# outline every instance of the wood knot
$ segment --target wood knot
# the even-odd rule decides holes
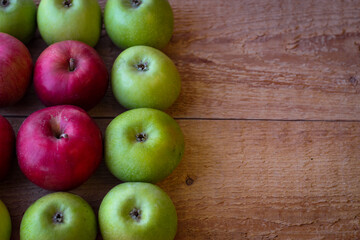
[[[349,79],[349,81],[355,88],[358,84],[358,80],[355,76],[351,76]]]
[[[194,179],[193,179],[189,176],[187,176],[186,181],[186,185],[190,186],[191,185],[194,183]]]

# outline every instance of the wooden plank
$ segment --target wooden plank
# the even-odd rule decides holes
[[[360,239],[360,233],[360,122],[301,122],[257,121],[179,120],[185,136],[186,148],[184,159],[176,170],[166,179],[159,184],[172,198],[177,209],[179,220],[179,227],[176,239],[341,239]],[[0,197],[9,207],[13,219],[14,231],[14,239],[18,239],[18,230],[22,215],[28,206],[38,198],[48,193],[29,182],[21,173],[15,163],[10,177],[0,184]],[[93,177],[84,184],[71,192],[81,195],[90,203],[96,212],[103,197],[111,188],[119,183],[102,164]],[[22,118],[9,118],[12,124],[17,130],[23,120]],[[111,119],[96,119],[103,131]]]
[[[218,1],[214,0],[202,1],[189,0],[185,1],[171,0],[175,18],[174,35],[170,43],[164,50],[175,62],[182,76],[183,85],[180,97],[173,107],[167,111],[175,117],[182,118],[223,118],[246,119],[306,119],[329,120],[358,120],[360,116],[360,74],[359,70],[360,64],[359,52],[360,48],[360,1],[313,1],[309,0],[283,1],[254,1],[250,0],[234,1]],[[31,88],[25,99],[18,105],[0,110],[0,114],[10,116],[21,114],[28,115],[32,112],[43,107]],[[110,89],[101,103],[89,112],[94,116],[114,116],[125,110],[115,101]],[[104,30],[102,37],[96,48],[106,63],[110,71],[114,60],[121,51],[113,45]],[[46,46],[38,33],[35,39],[28,45],[35,60]],[[106,0],[99,1],[103,9]]]

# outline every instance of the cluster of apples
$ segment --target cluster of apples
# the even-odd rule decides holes
[[[111,71],[111,84],[114,96],[120,104],[129,109],[112,120],[105,132],[104,143],[100,129],[86,111],[94,107],[103,98],[108,87],[109,77],[105,64],[93,47],[98,43],[101,31],[101,11],[97,0],[41,0],[38,10],[32,0],[0,0],[0,107],[10,106],[20,101],[30,84],[32,77],[36,94],[46,107],[33,113],[23,122],[16,137],[10,123],[0,115],[0,179],[4,178],[8,171],[15,146],[20,169],[30,181],[45,189],[55,191],[66,191],[78,187],[88,179],[98,167],[103,157],[110,172],[123,182],[109,191],[102,201],[98,215],[100,230],[104,240],[121,239],[167,240],[174,239],[177,229],[177,217],[176,210],[169,196],[154,183],[164,179],[177,167],[184,153],[184,138],[180,127],[172,117],[162,111],[172,105],[179,95],[181,86],[180,76],[172,60],[159,50],[169,42],[173,32],[173,15],[171,7],[167,0],[108,0],[105,7],[104,20],[106,30],[113,43],[124,50],[117,58]],[[45,239],[78,240],[97,239],[97,223],[95,215],[89,204],[79,196],[66,192],[56,192],[40,198],[28,208],[23,217],[20,229],[20,240],[41,240]],[[50,46],[43,51],[33,67],[31,56],[25,45],[34,35],[36,24],[43,39]],[[0,239],[9,240],[11,233],[11,220],[4,204],[0,200]]]

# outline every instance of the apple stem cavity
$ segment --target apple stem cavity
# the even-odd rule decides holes
[[[75,63],[75,59],[74,58],[70,58],[69,61],[69,70],[70,72],[74,71],[76,67]]]
[[[135,67],[136,67],[138,71],[145,71],[149,70],[148,65],[148,63],[146,62],[141,62],[135,65]]]
[[[130,211],[130,215],[132,218],[133,219],[138,222],[141,220],[141,210],[136,208],[134,208]]]
[[[145,142],[148,138],[148,137],[146,133],[138,133],[140,134],[136,134],[136,141],[139,142]]]
[[[10,0],[1,0],[1,1],[0,3],[2,7],[6,7],[10,4]]]
[[[139,7],[142,3],[142,1],[140,0],[131,0],[131,4],[133,8],[135,8]]]
[[[55,137],[58,139],[65,139],[69,138],[68,134],[64,133],[57,133],[59,132],[55,133]]]
[[[53,134],[53,136],[57,139],[61,139],[65,138],[65,139],[69,138],[68,134],[67,133],[63,133],[63,131],[60,127],[60,126],[57,121],[57,120],[53,118],[53,119],[50,120],[50,124],[51,130]]]
[[[64,221],[64,217],[62,212],[57,212],[56,214],[55,212],[55,216],[54,214],[52,221],[53,219],[53,223],[58,224],[63,223]]]
[[[59,138],[61,139],[64,138],[68,138],[68,134],[64,133],[62,133]]]
[[[72,5],[72,0],[65,0],[63,3],[64,7],[70,8]]]

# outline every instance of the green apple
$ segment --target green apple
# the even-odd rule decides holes
[[[106,130],[105,135],[105,161],[108,168],[112,174],[122,181],[141,182],[150,182],[155,183],[167,177],[176,167],[179,163],[184,153],[184,138],[181,129],[174,119],[165,113],[159,110],[146,108],[141,108],[128,111],[121,114],[111,121]]]
[[[171,7],[167,0],[108,0],[105,7],[104,16],[104,20],[106,31],[113,42],[119,47],[123,49],[137,45],[146,45],[161,49],[161,48],[165,47],[170,40],[173,32],[174,19]]]
[[[15,37],[25,43],[29,42],[33,36],[35,32],[36,28],[36,6],[33,0],[0,0],[0,32],[7,33]]]
[[[125,50],[119,55],[115,61],[112,69],[111,80],[113,93],[118,102],[128,109],[145,107],[146,108],[154,108],[164,110],[171,106],[178,97],[181,89],[181,79],[176,67],[170,58],[160,51],[151,47],[143,46],[135,46]]]
[[[110,190],[101,203],[99,211],[99,223],[102,236],[104,240],[118,240],[122,239],[131,240],[171,240],[175,237],[177,229],[177,216],[175,207],[170,198],[162,189],[155,185],[148,183],[124,183],[117,186]]]
[[[0,239],[3,240],[10,240],[11,234],[11,219],[8,211],[4,203],[0,200]]]
[[[27,209],[22,219],[20,229],[20,240],[94,240],[97,236],[97,224],[95,215],[91,207],[85,200],[78,196],[70,193],[60,192],[49,194],[39,199]]]
[[[42,37],[48,45],[57,42],[67,40],[74,40],[81,41],[91,46],[95,46],[99,39],[101,31],[101,10],[97,0],[41,0],[38,11],[37,18],[39,31]]]

